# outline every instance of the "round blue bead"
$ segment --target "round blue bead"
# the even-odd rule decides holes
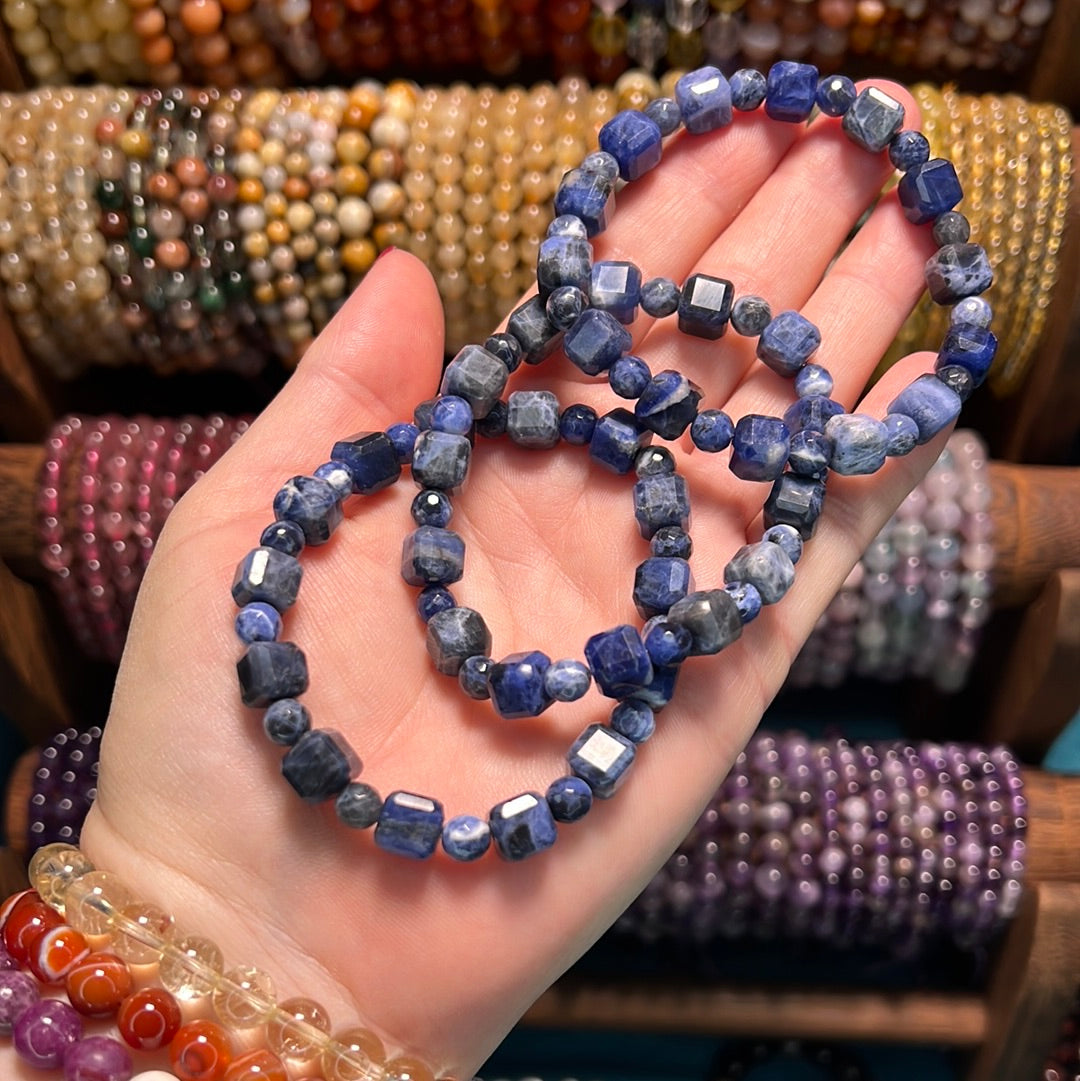
[[[834,382],[830,372],[822,366],[815,364],[808,364],[795,375],[794,385],[797,396],[801,398],[812,396],[818,396],[829,397],[834,387]]]
[[[646,622],[642,629],[642,638],[650,658],[654,664],[664,667],[680,664],[689,655],[693,642],[693,637],[688,628],[680,624],[671,623],[663,616],[656,616]]]
[[[779,524],[771,527],[764,532],[762,539],[769,542],[779,545],[788,556],[792,564],[796,564],[801,556],[803,548],[803,542],[800,534],[793,526],[785,524]]]
[[[291,746],[297,742],[302,735],[310,729],[310,713],[298,700],[290,698],[282,698],[270,704],[263,717],[263,727],[266,735],[274,743],[284,746]]]
[[[519,367],[523,359],[524,352],[521,345],[513,335],[505,332],[499,332],[488,337],[483,344],[483,348],[500,359],[511,373]],[[581,237],[585,236],[583,225]]]
[[[434,489],[427,489],[420,491],[411,503],[411,515],[418,526],[432,526],[444,528],[449,524],[453,513],[453,506],[450,498],[445,492]]]
[[[666,475],[671,475],[675,473],[676,467],[674,456],[665,446],[649,446],[642,449],[635,458],[634,463],[635,474],[639,477]]]
[[[400,422],[390,426],[386,430],[386,434],[391,441],[401,463],[411,462],[415,442],[420,433],[420,428],[415,424],[407,422]]]
[[[351,473],[345,465],[340,462],[331,461],[321,465],[314,471],[313,476],[328,483],[342,501],[353,493],[353,478]]]
[[[571,445],[584,446],[590,442],[596,425],[597,417],[595,410],[585,404],[571,404],[560,414],[559,429],[561,438]]]
[[[989,327],[992,321],[993,311],[991,305],[983,297],[974,296],[964,298],[956,303],[950,311],[950,325],[974,325],[985,329]]]
[[[709,453],[721,452],[730,445],[734,434],[734,425],[726,413],[717,409],[708,409],[700,412],[691,424],[690,432],[692,440],[696,448]]]
[[[545,304],[545,311],[550,324],[561,330],[568,330],[581,314],[589,305],[589,298],[582,289],[572,285],[564,285],[556,288],[550,293]]]
[[[932,229],[932,236],[936,244],[940,247],[950,244],[963,244],[969,241],[971,233],[970,222],[963,213],[951,209],[939,215],[934,221]]]
[[[818,82],[815,100],[822,113],[832,117],[838,117],[845,114],[857,98],[857,91],[854,82],[846,76],[833,74],[822,77]]]
[[[580,168],[583,172],[598,174],[613,182],[619,177],[619,164],[614,156],[601,149],[588,154],[581,162]]]
[[[558,236],[568,236],[583,239],[588,239],[587,229],[583,221],[575,215],[565,214],[556,216],[549,225],[546,233],[547,237]]]
[[[584,780],[575,776],[567,776],[558,779],[551,783],[546,792],[546,800],[553,816],[557,821],[569,823],[579,820],[590,810],[593,800],[592,790]]]
[[[903,456],[911,452],[918,443],[919,439],[919,430],[915,421],[905,414],[890,413],[882,420],[887,432],[886,453],[889,457]]]
[[[484,655],[475,655],[464,659],[458,672],[458,680],[462,689],[467,696],[476,700],[486,700],[490,698],[490,692],[488,684],[488,676],[494,662],[492,658]]]
[[[759,615],[763,604],[761,596],[757,588],[749,582],[731,582],[722,587],[732,596],[735,601],[738,613],[743,624],[749,623]]]
[[[650,541],[650,551],[653,556],[689,559],[692,552],[692,541],[688,533],[678,526],[661,526],[653,535]]]
[[[465,399],[456,395],[443,395],[436,403],[432,411],[431,422],[432,429],[457,435],[467,435],[472,428],[474,419],[471,406]]]
[[[260,536],[260,546],[271,548],[291,556],[298,556],[306,544],[303,529],[296,523],[288,519],[276,522],[265,528]]]
[[[282,621],[280,613],[269,604],[256,601],[245,605],[236,615],[235,626],[236,632],[241,641],[247,644],[257,641],[276,641],[281,631]]]
[[[610,727],[636,744],[647,741],[655,732],[655,716],[653,710],[643,702],[631,698],[618,703],[611,712]]]
[[[901,171],[906,172],[916,165],[920,165],[928,161],[930,156],[930,145],[926,137],[920,132],[913,130],[902,130],[893,137],[889,144],[888,152],[891,163]]]
[[[640,292],[640,304],[643,311],[654,318],[662,318],[673,314],[678,310],[681,294],[680,288],[673,280],[658,276],[643,283]]]
[[[489,849],[491,841],[491,832],[489,824],[476,816],[462,815],[449,820],[442,829],[442,845],[444,850],[451,858],[463,862],[470,862],[479,858]]]
[[[943,383],[955,392],[962,402],[966,402],[975,389],[976,384],[975,379],[970,370],[958,364],[946,365],[935,369],[935,375]]]
[[[433,410],[438,398],[432,398],[419,402],[414,408],[414,426],[421,431],[430,430],[431,426]]]
[[[381,813],[383,802],[377,791],[371,786],[362,782],[350,782],[335,799],[335,810],[338,818],[346,826],[356,829],[365,829],[375,825]]]
[[[544,690],[548,696],[557,701],[570,702],[578,700],[586,694],[591,684],[591,675],[586,665],[575,659],[560,659],[551,663],[543,674]]]
[[[755,69],[746,68],[735,71],[729,80],[733,108],[740,111],[751,111],[759,107],[765,99],[767,84],[765,75]]]
[[[682,122],[680,109],[674,99],[667,97],[660,97],[654,99],[645,106],[644,114],[656,123],[663,136],[671,135],[679,128]]]
[[[789,450],[788,465],[792,472],[799,476],[819,479],[827,475],[829,462],[832,452],[832,443],[824,433],[814,429],[805,429],[792,435]]]
[[[626,355],[615,361],[609,369],[609,382],[612,389],[619,396],[628,399],[637,399],[649,384],[651,377],[651,372],[647,365],[641,358],[631,355]]]
[[[426,622],[437,613],[456,606],[456,602],[449,590],[442,586],[432,585],[425,588],[419,593],[416,604],[417,610],[422,619]]]

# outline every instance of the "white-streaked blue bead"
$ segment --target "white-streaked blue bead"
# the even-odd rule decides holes
[[[733,599],[722,590],[695,591],[673,605],[667,615],[668,621],[687,630],[691,636],[690,656],[712,655],[719,652],[741,636],[742,624]]]
[[[633,468],[639,452],[651,442],[653,436],[627,409],[618,408],[597,419],[589,444],[589,454],[592,459],[617,474],[625,474]]]
[[[632,341],[631,334],[612,314],[591,308],[583,313],[569,330],[565,332],[563,347],[568,359],[588,375],[597,375],[608,369],[615,360],[629,351]]]
[[[593,800],[592,790],[584,780],[575,776],[566,776],[555,780],[549,785],[545,797],[556,821],[569,823],[580,820],[591,808]]]
[[[237,605],[242,606],[258,601],[266,602],[282,613],[296,601],[303,572],[302,566],[295,557],[271,547],[260,546],[248,553],[238,565],[235,573],[231,593]]]
[[[553,661],[544,673],[544,690],[555,701],[570,702],[579,700],[588,692],[592,679],[589,669],[579,660],[568,658]]]
[[[505,364],[498,358],[479,345],[471,344],[463,347],[445,368],[439,392],[443,396],[457,396],[469,402],[474,418],[483,418],[500,398],[507,381],[509,373]],[[433,408],[433,413],[439,407],[437,401]]]
[[[887,148],[902,126],[905,113],[904,107],[894,98],[878,87],[870,86],[863,89],[843,115],[842,129],[856,144],[873,153],[877,153]]]
[[[680,372],[668,369],[655,374],[640,394],[634,409],[635,416],[647,428],[665,440],[674,440],[683,434],[697,416],[698,404],[703,396],[701,388]]]
[[[465,553],[464,541],[459,535],[447,529],[422,525],[404,539],[402,548],[401,571],[403,577],[410,585],[423,586],[435,584],[447,585],[459,580],[463,573]]]
[[[527,792],[495,805],[489,815],[491,835],[498,853],[504,859],[517,862],[550,848],[557,840],[557,827],[546,799],[538,794]]]
[[[825,434],[832,444],[830,468],[841,475],[867,475],[876,472],[885,463],[888,434],[883,424],[877,419],[864,414],[840,414],[833,417],[826,423]]]
[[[909,417],[903,414],[895,413],[889,413],[883,421],[888,437],[886,448],[887,455],[891,457],[905,456],[912,451],[918,442],[919,431],[915,422]]]
[[[550,665],[550,658],[541,651],[534,650],[510,654],[492,665],[488,673],[488,688],[493,706],[500,716],[509,719],[538,716],[551,705],[552,697],[547,693],[544,676]]]
[[[644,112],[658,127],[663,137],[673,134],[682,124],[681,113],[677,104],[672,98],[660,97],[652,100],[645,107]]]
[[[808,118],[815,104],[819,73],[817,68],[811,65],[790,61],[778,61],[771,65],[766,80],[765,112],[770,118],[778,121],[798,123]]]
[[[235,630],[241,641],[247,644],[257,641],[274,641],[279,637],[282,627],[281,615],[272,605],[257,601],[245,605],[237,614],[235,622]]]
[[[285,483],[275,496],[273,502],[274,513],[277,518],[296,522],[304,532],[306,544],[314,546],[326,543],[343,517],[341,498],[332,486],[325,481],[311,476],[295,476]]]
[[[567,760],[572,773],[585,781],[596,797],[605,799],[611,797],[625,779],[627,772],[635,757],[635,745],[624,736],[601,724],[592,724],[573,743],[567,755]]]
[[[725,450],[730,444],[734,434],[734,425],[729,416],[718,408],[700,411],[691,424],[690,433],[695,447],[707,453],[715,453]]]
[[[592,248],[588,241],[572,236],[557,235],[547,238],[541,242],[537,258],[537,283],[539,295],[546,300],[555,289],[565,286],[573,286],[588,294],[592,267]]]
[[[962,188],[953,165],[947,159],[935,158],[911,168],[902,176],[897,186],[898,197],[905,217],[914,224],[921,224],[932,221],[940,215],[954,208],[963,198]]]
[[[473,429],[474,415],[470,403],[460,396],[451,394],[441,396],[432,410],[432,430],[459,435],[466,435]]]
[[[726,584],[723,588],[734,600],[740,619],[743,624],[749,623],[759,615],[763,605],[760,594],[755,586],[748,582],[732,582]]]
[[[533,449],[543,449],[555,446],[559,440],[560,409],[558,400],[553,392],[541,390],[512,391],[507,400],[507,417],[506,432],[512,442],[521,447]]]
[[[468,658],[489,655],[492,642],[491,634],[482,616],[473,609],[463,606],[455,606],[436,613],[427,621],[426,648],[435,665],[437,671],[449,675],[458,675],[461,667]]]
[[[888,405],[888,413],[899,413],[910,417],[915,423],[919,432],[918,441],[920,445],[927,442],[951,423],[959,414],[962,403],[956,393],[934,376],[929,374],[918,377]]]
[[[595,262],[592,267],[589,288],[589,299],[592,306],[609,312],[625,326],[634,321],[641,298],[642,277],[640,269],[630,261],[601,260]]]
[[[656,277],[644,282],[641,287],[640,302],[642,309],[649,315],[655,318],[662,318],[675,313],[678,309],[681,293],[679,287],[673,280],[663,277]]]
[[[767,81],[764,73],[752,68],[743,68],[734,72],[730,79],[730,87],[733,108],[740,111],[751,111],[759,107],[765,99],[767,87]]]
[[[665,614],[655,616],[647,620],[642,629],[642,639],[654,665],[658,667],[667,667],[680,664],[689,656],[693,641],[690,631],[684,626],[670,622]]]
[[[419,432],[418,425],[403,423],[391,426],[386,432],[361,432],[334,443],[330,456],[333,461],[343,463],[353,476],[353,492],[369,495],[396,482],[401,474],[402,455],[407,447],[411,455],[411,449]]]
[[[980,296],[969,296],[958,301],[952,308],[950,312],[950,324],[955,325],[968,325],[989,328],[993,317],[993,309],[987,300]]]
[[[820,346],[821,338],[819,329],[798,312],[789,310],[781,312],[774,317],[760,334],[755,354],[772,370],[783,376],[792,377],[803,367]]]
[[[675,84],[675,98],[686,129],[690,134],[702,134],[729,125],[732,120],[732,95],[730,85],[718,67],[704,66],[682,76]]]
[[[789,524],[796,528],[804,540],[808,540],[813,534],[824,505],[825,487],[823,480],[800,476],[790,473],[784,473],[776,481],[763,507],[763,521],[767,528],[777,524]]]
[[[637,628],[624,624],[595,634],[589,638],[585,646],[585,657],[600,692],[607,697],[622,698],[648,683],[652,676],[652,665]]]
[[[268,738],[276,744],[283,746],[292,746],[311,726],[311,716],[306,707],[295,698],[281,698],[270,703],[263,716],[263,729]]]
[[[794,566],[784,549],[777,544],[761,541],[741,547],[724,568],[724,582],[748,582],[756,587],[764,604],[776,604],[786,593],[795,580]]]
[[[460,862],[471,862],[483,856],[491,845],[491,831],[489,823],[473,815],[462,815],[449,820],[443,828],[441,837],[443,850],[452,858]]]
[[[662,133],[658,125],[643,112],[635,110],[622,110],[604,124],[598,134],[598,144],[602,150],[612,155],[618,163],[619,175],[623,180],[634,181],[658,165],[662,155]]]
[[[335,811],[342,824],[352,829],[368,829],[377,822],[383,806],[383,802],[377,791],[370,785],[363,782],[353,781],[348,784],[337,797],[335,801]]]
[[[443,824],[443,808],[439,802],[428,797],[402,791],[397,791],[390,794],[384,802],[374,834],[375,843],[384,850],[413,859],[429,858],[435,851],[441,836]]]
[[[659,529],[666,526],[675,526],[684,531],[689,530],[690,514],[689,491],[685,479],[677,474],[660,473],[642,476],[635,483],[633,491],[634,514],[643,538],[650,540]]]
[[[655,712],[644,702],[628,699],[619,703],[613,708],[609,722],[611,728],[636,744],[644,743],[655,733]]]
[[[830,397],[834,387],[834,382],[830,372],[825,368],[816,364],[808,363],[795,376],[794,385],[797,396],[803,398],[810,396],[817,396]]]
[[[639,357],[629,354],[616,360],[608,370],[609,384],[616,395],[629,400],[637,399],[649,384],[652,374],[647,364]]]
[[[549,225],[546,232],[546,236],[574,236],[584,240],[588,237],[584,222],[574,215],[563,214],[554,218]]]
[[[314,470],[313,476],[328,483],[340,500],[344,500],[354,492],[352,473],[342,462],[331,461],[321,465]]]
[[[732,452],[728,468],[742,480],[761,481],[774,480],[783,470],[787,460],[790,442],[790,432],[788,426],[779,418],[755,414],[748,414],[739,420],[735,427],[732,442]]]
[[[686,560],[676,557],[662,557],[650,556],[636,567],[632,596],[636,607],[643,620],[667,612],[674,603],[687,595],[693,589],[693,580],[689,564]]]
[[[420,487],[453,492],[459,490],[466,480],[471,454],[471,445],[468,437],[429,429],[422,432],[415,442],[412,461],[412,477]]]
[[[466,657],[462,662],[458,674],[459,684],[466,696],[475,700],[488,700],[490,696],[488,680],[492,666],[495,662],[491,657],[479,654]]]
[[[588,445],[592,438],[597,420],[596,412],[589,406],[578,402],[567,407],[560,416],[559,429],[561,438],[570,445],[581,446]]]
[[[794,432],[791,437],[788,459],[788,468],[799,476],[819,479],[826,476],[832,451],[831,441],[820,431],[811,428]]]
[[[787,524],[776,524],[765,530],[762,537],[763,541],[778,544],[787,554],[793,565],[798,563],[803,550],[803,542],[801,536],[796,528]]]
[[[419,427],[411,422],[399,422],[386,429],[386,435],[390,440],[396,453],[399,463],[404,464],[411,460],[414,444],[420,433]]]
[[[986,252],[979,244],[946,244],[926,262],[925,277],[931,298],[938,304],[953,304],[964,298],[985,292],[993,282],[993,273]]]

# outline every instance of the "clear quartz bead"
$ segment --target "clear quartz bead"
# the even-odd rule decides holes
[[[130,964],[152,964],[160,961],[162,950],[173,934],[174,924],[172,916],[157,906],[150,903],[135,901],[121,907],[115,922],[112,951]]]
[[[72,881],[94,870],[93,865],[77,847],[61,843],[56,843],[39,848],[31,859],[28,872],[30,884],[47,904],[55,908],[61,905],[63,892]]]
[[[642,13],[631,18],[628,30],[627,49],[628,55],[644,68],[651,71],[665,54],[667,47],[667,32],[662,22],[650,14]]]
[[[325,1008],[313,1000],[302,997],[295,997],[281,1002],[268,1021],[266,1030],[267,1042],[271,1050],[280,1057],[300,1062],[309,1062],[323,1053],[327,1046],[327,1036],[330,1030],[330,1020]]]
[[[668,25],[680,33],[687,34],[703,25],[708,15],[709,6],[706,0],[665,0],[665,14]]]
[[[89,935],[106,934],[112,931],[115,914],[132,900],[130,893],[114,875],[101,871],[93,870],[70,882],[62,892],[63,912],[67,923],[76,930]]]
[[[162,985],[181,1001],[193,1001],[211,994],[220,982],[224,961],[222,951],[215,943],[199,935],[186,935],[174,943],[170,943],[164,948],[159,966],[158,977]]]
[[[383,1064],[385,1060],[385,1051],[382,1043],[376,1035],[361,1027],[354,1027],[334,1034],[332,1044],[322,1053],[321,1066],[325,1081],[381,1081],[385,1074]]]
[[[212,1001],[215,1012],[223,1025],[232,1030],[242,1030],[256,1027],[265,1023],[273,1013],[276,1003],[273,981],[268,974],[250,965],[240,965],[229,970],[214,989]]]

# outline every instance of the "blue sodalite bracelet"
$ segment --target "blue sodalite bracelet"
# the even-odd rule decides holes
[[[672,691],[685,658],[717,653],[737,638],[765,604],[777,603],[794,581],[794,567],[823,507],[827,473],[864,474],[926,442],[956,419],[964,399],[984,380],[996,349],[989,306],[977,296],[990,285],[991,273],[984,249],[970,243],[968,222],[955,208],[963,194],[950,162],[930,158],[925,137],[903,128],[904,108],[877,87],[859,91],[843,76],[820,77],[811,65],[780,61],[766,75],[745,69],[728,79],[709,66],[682,76],[671,99],[617,114],[599,132],[600,149],[564,176],[555,200],[556,214],[539,254],[538,292],[510,315],[506,331],[461,351],[446,369],[439,397],[418,405],[413,420],[339,441],[313,475],[292,478],[274,497],[275,519],[237,569],[231,593],[239,607],[236,631],[247,648],[237,665],[243,704],[262,709],[265,734],[286,749],[281,771],[298,794],[309,803],[332,799],[344,825],[373,829],[377,846],[411,858],[429,858],[439,846],[453,859],[472,862],[493,846],[506,859],[519,860],[552,846],[559,822],[574,822],[618,789]],[[851,139],[872,153],[886,152],[902,174],[897,193],[905,215],[915,224],[931,224],[939,249],[926,265],[927,286],[936,303],[953,305],[951,324],[932,373],[918,377],[894,399],[884,420],[848,413],[833,399],[829,372],[809,362],[820,337],[798,312],[772,313],[761,297],[734,298],[730,281],[696,273],[680,287],[664,278],[645,280],[630,262],[594,262],[588,240],[608,227],[619,181],[631,182],[660,163],[664,138],[683,126],[690,137],[725,127],[734,113],[761,107],[777,122],[804,122],[815,108],[837,118]],[[280,640],[282,616],[298,597],[303,547],[325,543],[341,520],[344,499],[377,491],[399,480],[406,463],[421,490],[411,506],[416,527],[403,544],[402,574],[421,589],[418,604],[433,661],[474,697],[492,696],[508,715],[536,715],[552,700],[576,701],[593,684],[615,703],[608,722],[588,725],[567,751],[568,772],[543,793],[526,792],[500,802],[485,816],[463,815],[446,820],[438,800],[401,790],[384,798],[358,778],[361,763],[338,732],[314,728],[300,697],[309,685],[305,657],[295,644]],[[618,473],[636,472],[633,508],[651,551],[635,578],[644,626],[619,625],[589,637],[581,660],[550,660],[537,650],[493,661],[489,631],[479,613],[456,604],[448,588],[464,571],[464,541],[449,528],[452,499],[465,480],[477,436],[505,435],[520,446],[543,450],[564,443],[587,446],[593,459]],[[727,330],[758,336],[758,355],[771,369],[794,379],[797,399],[782,417],[748,416],[735,423],[718,409],[700,409],[701,390],[676,371],[652,375],[644,361],[631,355],[628,330],[639,307],[652,317],[678,316],[681,330],[714,340]],[[764,539],[740,548],[725,567],[723,587],[694,591],[689,578],[688,492],[668,449],[650,446],[654,436],[670,440],[689,430],[696,447],[713,453],[732,447],[729,465],[743,479],[773,482],[764,506]],[[549,391],[519,391],[502,398],[510,375],[521,363],[536,364],[559,348],[587,374],[606,374],[615,394],[636,404],[600,415],[586,405],[562,406]]]

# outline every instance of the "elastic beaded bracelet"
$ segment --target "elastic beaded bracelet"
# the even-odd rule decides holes
[[[889,456],[904,455],[955,421],[963,401],[985,376],[997,344],[988,329],[989,307],[972,298],[988,286],[992,277],[984,250],[967,242],[966,220],[952,211],[962,196],[953,168],[944,159],[929,160],[926,139],[902,129],[904,108],[875,86],[856,94],[848,80],[822,79],[811,65],[781,62],[767,74],[740,71],[730,84],[716,68],[702,68],[677,80],[674,98],[614,116],[600,131],[600,150],[565,175],[556,197],[557,226],[540,254],[541,291],[510,315],[507,332],[462,350],[445,371],[439,399],[421,403],[414,422],[341,440],[314,476],[293,478],[274,498],[276,522],[238,567],[231,592],[242,610],[238,631],[247,648],[237,667],[244,705],[267,709],[263,724],[272,741],[287,746],[281,772],[301,797],[312,803],[334,798],[341,821],[356,828],[375,826],[374,843],[401,856],[427,859],[439,845],[455,860],[475,861],[493,844],[502,857],[518,861],[552,846],[558,820],[576,820],[595,798],[612,797],[654,725],[653,713],[670,699],[682,657],[717,653],[741,636],[743,624],[783,596],[794,580],[794,567],[822,509],[827,469],[850,474],[874,473]],[[311,727],[310,714],[297,699],[308,687],[307,661],[297,645],[280,639],[280,616],[295,602],[302,572],[297,556],[305,544],[325,544],[343,517],[342,500],[350,494],[371,494],[397,481],[407,461],[420,488],[439,492],[422,510],[443,525],[422,525],[405,544],[406,576],[435,589],[422,597],[430,653],[444,670],[465,668],[469,689],[489,691],[497,666],[487,664],[490,639],[479,613],[455,605],[445,586],[461,575],[465,545],[445,524],[450,493],[463,483],[472,452],[471,427],[494,435],[508,428],[538,447],[557,444],[563,417],[553,396],[540,390],[500,401],[508,379],[519,363],[538,364],[558,347],[586,374],[604,373],[629,354],[631,335],[614,315],[583,300],[593,273],[587,239],[608,227],[618,180],[632,181],[660,163],[663,139],[682,125],[691,136],[727,126],[735,109],[753,110],[763,103],[770,118],[804,122],[816,106],[839,117],[848,137],[872,153],[885,151],[902,170],[898,200],[913,224],[932,223],[940,249],[926,264],[926,281],[937,304],[958,304],[933,374],[921,376],[892,401],[886,422],[847,413],[823,393],[832,384],[827,372],[807,365],[817,331],[795,313],[781,313],[776,354],[764,358],[774,370],[798,380],[799,400],[783,419],[748,416],[733,427],[733,469],[745,479],[774,481],[764,509],[765,540],[742,547],[725,567],[725,587],[687,592],[657,614],[680,645],[665,642],[665,664],[656,664],[638,628],[625,624],[593,634],[584,648],[592,679],[624,720],[588,726],[566,753],[570,776],[556,780],[546,795],[528,791],[497,804],[486,818],[466,814],[444,822],[442,805],[428,796],[399,791],[382,800],[371,786],[354,780],[360,763],[340,734]],[[694,422],[701,393],[679,373],[669,373],[677,420],[662,431],[622,408],[595,420],[579,410],[568,417],[567,430],[615,473],[627,473],[654,434],[681,433]],[[699,276],[704,310],[683,328],[718,338],[730,317],[732,289],[722,280]],[[648,529],[684,525],[685,493],[647,510]],[[543,672],[528,658],[509,677],[544,696]],[[647,292],[654,310],[669,310],[675,293],[665,282]],[[633,288],[615,291],[614,307],[631,318]],[[698,289],[683,287],[676,306],[699,302]],[[711,434],[704,449],[719,449],[724,440]],[[620,267],[624,282],[636,279],[626,264]],[[629,383],[640,383],[640,370],[629,371]],[[511,422],[511,402],[523,408]]]

